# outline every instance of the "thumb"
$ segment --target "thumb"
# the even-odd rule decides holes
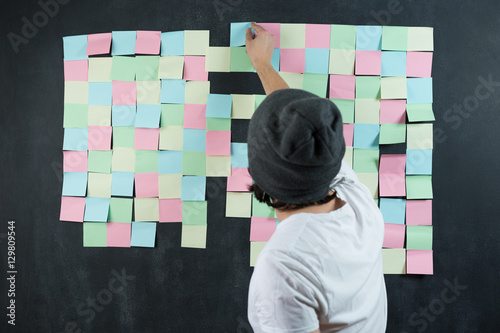
[[[250,28],[247,28],[246,31],[246,41],[247,43],[253,40],[253,35]]]

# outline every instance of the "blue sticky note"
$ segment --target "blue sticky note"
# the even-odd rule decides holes
[[[206,177],[200,176],[183,176],[181,183],[181,201],[205,201],[206,181]]]
[[[429,103],[433,103],[432,82],[432,78],[407,78],[407,104]]]
[[[131,55],[135,54],[136,36],[137,35],[136,31],[114,31],[112,32],[111,55]]]
[[[184,31],[175,31],[171,32],[166,32],[161,34],[161,56],[177,56],[184,55]]]
[[[182,151],[158,151],[158,161],[159,165],[158,168],[159,174],[182,174]]]
[[[135,120],[135,127],[148,128],[159,128],[160,119],[161,111],[161,105],[149,104],[137,104],[137,112]]]
[[[157,223],[153,222],[132,222],[131,237],[131,241],[130,245],[137,247],[149,247],[153,248],[155,246],[156,228]]]
[[[328,74],[329,64],[329,49],[305,48],[305,73]]]
[[[381,76],[406,76],[406,52],[390,51],[382,51],[381,60]]]
[[[230,118],[231,114],[232,100],[232,95],[218,94],[208,94],[207,99],[206,113],[206,117],[223,118]]]
[[[407,149],[406,168],[406,175],[432,175],[432,149]]]
[[[63,37],[64,60],[76,60],[89,59],[86,53],[87,49],[87,35],[79,35],[75,36],[71,36]]]
[[[161,79],[161,103],[184,104],[185,98],[185,85],[186,81],[179,79]]]
[[[231,23],[230,28],[230,46],[241,46],[245,45],[246,35],[246,29],[249,28],[251,29],[251,22],[237,22],[235,23]],[[252,28],[252,33],[255,33],[253,29]]]
[[[112,104],[112,92],[113,88],[111,82],[89,82],[89,96],[88,101],[89,105],[102,105],[107,106]]]
[[[64,128],[63,150],[84,151],[88,151],[88,128]]]
[[[131,127],[135,125],[136,111],[136,105],[112,105],[112,126],[121,127]]]
[[[275,48],[273,51],[272,59],[271,60],[271,64],[274,69],[278,72],[279,72],[280,60],[280,50],[279,48]]]
[[[109,210],[110,198],[106,198],[86,197],[85,208],[84,221],[89,222],[107,222],[108,214]]]
[[[248,147],[247,143],[236,143],[232,142],[231,145],[231,167],[240,168],[248,168]]]
[[[87,172],[63,172],[63,181],[62,196],[86,196],[87,180]]]
[[[202,129],[183,129],[183,150],[188,151],[206,151],[206,131]]]
[[[356,50],[376,50],[380,51],[381,49],[382,30],[382,26],[370,26],[357,26],[356,31]]]
[[[129,196],[129,197],[133,196],[134,172],[112,171],[112,178],[111,195],[114,196]]]
[[[379,201],[380,205],[380,209],[382,213],[384,222],[386,223],[405,224],[406,200],[404,199],[384,198],[380,198]]]
[[[380,124],[372,124],[354,123],[354,139],[353,148],[364,149],[379,149],[379,138]]]

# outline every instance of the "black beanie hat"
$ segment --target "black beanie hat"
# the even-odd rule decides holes
[[[340,112],[334,103],[329,100],[299,89],[282,89],[274,92],[264,99],[255,112],[249,124],[248,141],[249,172],[256,184],[271,197],[288,204],[296,204],[314,202],[322,199],[328,195],[329,185],[340,169],[345,150],[345,144],[343,136],[343,125]]]

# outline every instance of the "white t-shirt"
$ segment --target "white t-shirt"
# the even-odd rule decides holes
[[[384,332],[386,327],[387,307],[385,284],[383,275],[381,250],[383,241],[384,225],[381,213],[367,187],[360,183],[351,167],[343,161],[341,169],[330,186],[346,204],[337,210],[322,214],[300,213],[292,215],[279,223],[275,232],[258,257],[250,284],[248,306],[248,318],[255,332],[311,332],[319,328],[321,332]]]

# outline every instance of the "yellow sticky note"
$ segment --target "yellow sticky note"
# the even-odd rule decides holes
[[[383,270],[383,274],[406,274],[406,249],[382,249]]]
[[[134,209],[135,213],[134,217],[134,221],[145,221],[154,222],[159,221],[159,198],[134,198]]]
[[[112,157],[112,164],[111,171],[118,171],[135,172],[135,150],[132,148],[114,147]]]
[[[289,49],[291,48],[296,49],[305,48],[305,24],[286,24],[282,23],[280,26],[280,49]]]
[[[251,215],[251,208],[252,194],[244,192],[227,192],[226,205],[226,217],[236,217],[249,218]]]
[[[205,70],[208,72],[230,72],[230,47],[208,47],[207,54],[205,60]]]
[[[407,149],[433,149],[433,124],[407,124]]]
[[[344,155],[343,159],[352,169],[353,165],[353,147],[351,146],[346,146],[345,154]]]
[[[355,99],[355,123],[364,123],[379,124],[380,108],[380,100],[372,99]]]
[[[159,199],[170,199],[181,198],[181,184],[182,174],[159,174],[158,178],[159,186]]]
[[[88,108],[88,125],[91,126],[111,126],[111,106],[105,106],[89,105]]]
[[[355,57],[355,50],[341,49],[330,49],[329,70],[329,74],[354,75]]]
[[[372,195],[373,198],[378,198],[378,173],[356,173],[357,176],[359,181],[367,187]]]
[[[298,73],[294,73],[282,72],[280,70],[279,74],[288,85],[290,88],[297,89],[302,89],[303,81],[303,74]]]
[[[88,78],[89,82],[111,82],[111,75],[112,57],[98,57],[96,58],[89,58]]]
[[[227,177],[231,175],[231,156],[206,156],[206,176],[211,177]]]
[[[206,225],[202,226],[194,225],[184,225],[183,223],[182,228],[181,243],[181,247],[196,248],[206,248],[206,241],[207,227]]]
[[[183,79],[184,60],[184,56],[161,56],[159,62],[159,68],[158,77],[161,79]]]
[[[407,94],[406,77],[381,77],[381,99],[407,99]]]
[[[250,266],[253,267],[254,267],[257,259],[259,255],[262,251],[264,248],[266,244],[266,242],[250,242]]]
[[[256,96],[252,95],[232,94],[232,106],[231,119],[251,119],[254,112],[255,98]]]
[[[408,27],[408,34],[407,51],[433,51],[433,27]]]
[[[162,126],[159,131],[159,150],[172,150],[183,151],[183,126]]]
[[[88,175],[88,182],[87,197],[93,197],[110,198],[111,194],[112,174],[98,173],[93,173],[89,172]]]
[[[88,82],[70,81],[66,81],[64,91],[64,104],[88,104],[88,93],[89,89],[88,86]]]
[[[207,96],[210,91],[210,81],[188,81],[185,85],[185,104],[207,104]]]
[[[161,81],[157,80],[155,81],[136,81],[137,95],[137,104],[160,104],[161,86]]]
[[[185,30],[184,33],[184,55],[206,55],[206,50],[209,46],[209,30]]]

